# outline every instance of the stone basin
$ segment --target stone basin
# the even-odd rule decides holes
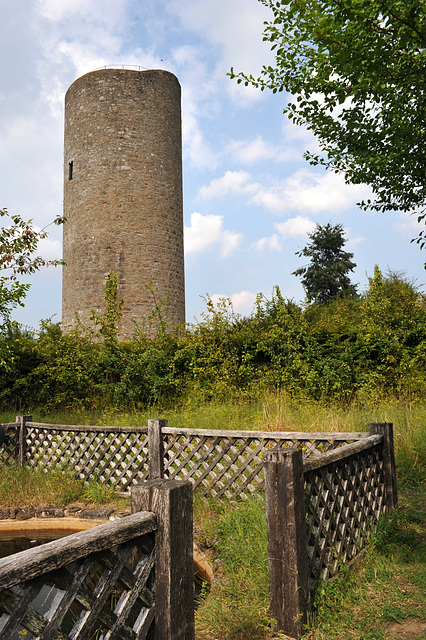
[[[1,551],[2,541],[7,547],[7,541],[19,539],[25,539],[29,541],[26,548],[33,546],[30,541],[34,540],[35,544],[39,544],[79,532],[93,527],[105,523],[106,519],[87,519],[79,517],[50,517],[48,518],[30,518],[26,520],[0,520],[0,559],[3,555]],[[194,576],[197,581],[201,583],[205,582],[211,584],[213,577],[213,567],[205,554],[198,545],[194,542]],[[6,555],[17,551],[8,551]]]

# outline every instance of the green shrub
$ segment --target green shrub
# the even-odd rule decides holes
[[[187,401],[238,401],[251,399],[266,391],[284,392],[294,398],[347,405],[366,399],[370,402],[397,397],[416,402],[426,395],[426,307],[424,299],[415,286],[399,275],[391,273],[384,277],[377,267],[364,296],[333,300],[328,304],[311,304],[305,308],[283,298],[277,286],[269,300],[259,295],[254,313],[245,318],[235,314],[228,299],[216,304],[207,299],[207,309],[199,323],[172,331],[161,316],[155,326],[148,323],[148,331],[136,328],[133,339],[125,343],[118,342],[118,324],[121,311],[112,279],[106,295],[106,312],[94,315],[95,327],[89,330],[78,323],[72,331],[63,334],[59,324],[42,322],[39,331],[29,331],[12,323],[0,336],[0,408],[27,412],[36,408],[48,411],[67,409],[108,410],[114,408],[131,410],[156,406],[169,407]]]

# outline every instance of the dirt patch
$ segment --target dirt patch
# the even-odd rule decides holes
[[[84,509],[72,507],[67,510],[50,507],[39,511],[34,518],[34,511],[20,510],[20,517],[15,514],[15,519],[0,520],[0,541],[4,540],[30,536],[35,538],[50,532],[55,532],[61,537],[88,529],[104,523],[109,520],[121,519],[130,513],[130,509],[125,512],[116,512],[111,509],[100,508]],[[200,584],[200,588],[206,583],[211,584],[213,577],[213,568],[209,560],[201,548],[194,541],[194,573],[196,581]]]
[[[421,640],[426,639],[426,622],[416,621],[409,621],[400,623],[396,622],[389,625],[386,630],[385,635],[386,640],[400,639],[403,640]]]

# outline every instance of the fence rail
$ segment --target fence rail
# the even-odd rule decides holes
[[[5,558],[0,560],[0,637],[4,640],[20,637],[67,640],[94,637],[104,640],[145,640],[194,640],[192,533],[192,492],[190,483],[163,481],[150,487],[150,510],[143,510],[117,521],[98,526]]]
[[[109,427],[48,424],[33,422],[30,416],[19,416],[15,424],[6,425],[6,430],[13,435],[6,450],[0,448],[0,462],[8,463],[13,459],[19,459],[20,463],[32,466],[40,465],[45,469],[67,466],[73,468],[84,482],[93,478],[113,485],[117,491],[128,492],[132,485],[157,477],[188,480],[203,494],[215,497],[247,497],[264,488],[264,474],[263,465],[266,452],[277,447],[293,450],[301,449],[305,459],[319,459],[325,454],[366,437],[365,432],[339,433],[273,432],[169,428],[166,420],[150,420],[147,427]]]

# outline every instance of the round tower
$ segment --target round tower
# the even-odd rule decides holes
[[[166,302],[168,313],[162,312],[168,325],[185,323],[183,235],[181,116],[180,84],[174,74],[161,70],[137,71],[122,69],[103,69],[83,75],[71,85],[65,96],[64,185],[64,257],[66,264],[63,269],[62,320],[64,329],[72,328],[76,312],[84,325],[90,324],[90,312],[104,310],[105,282],[110,271],[116,271],[118,278],[118,297],[124,299],[123,314],[120,324],[120,339],[128,339],[135,332],[135,325],[147,327],[156,305],[161,301]]]

